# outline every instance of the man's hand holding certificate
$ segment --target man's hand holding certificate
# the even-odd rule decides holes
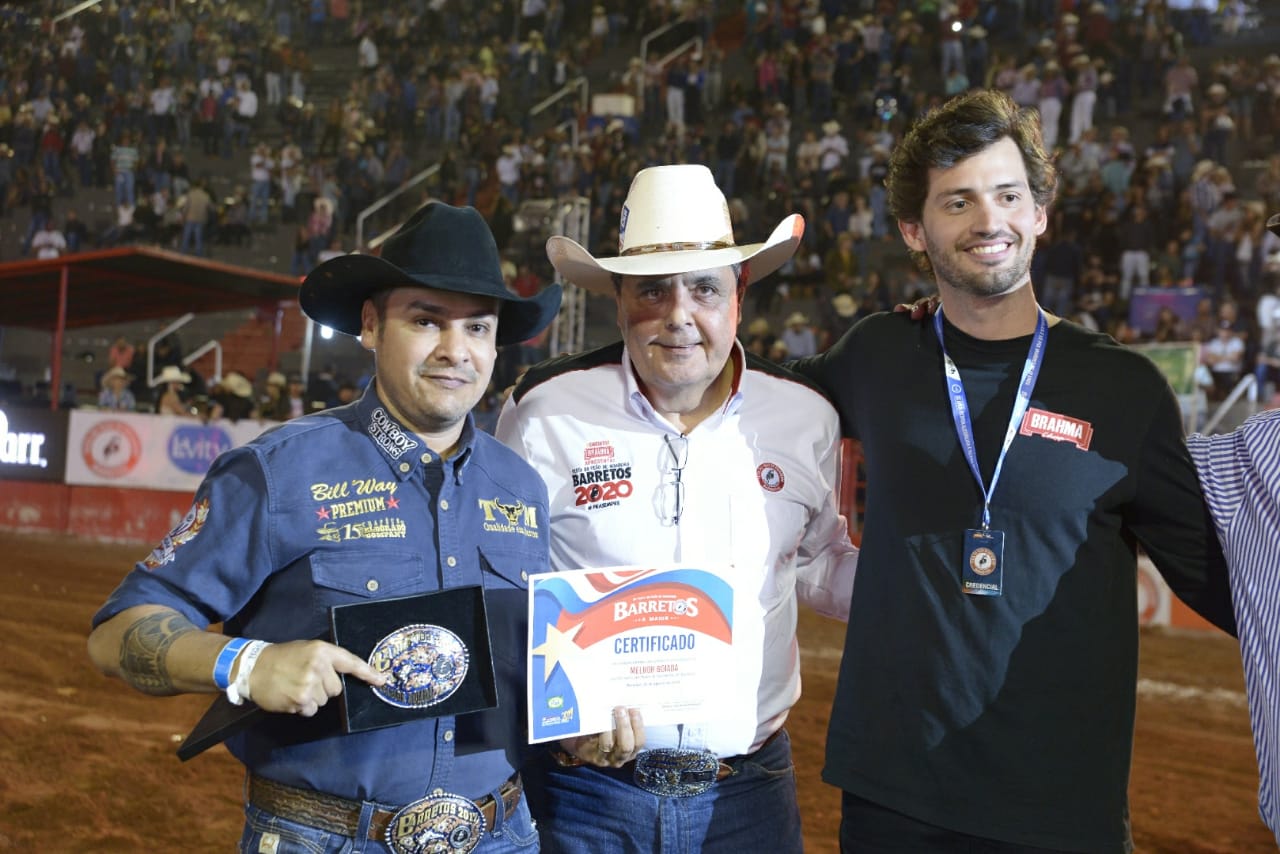
[[[759,633],[752,629],[758,609],[753,597],[742,603],[728,568],[706,569],[676,567],[568,571],[536,575],[530,578],[529,706],[531,743],[614,729],[614,709],[627,706],[641,711],[645,725],[695,723],[716,717],[718,709],[755,701],[756,680],[742,679],[743,655],[755,657],[747,672],[759,673]]]

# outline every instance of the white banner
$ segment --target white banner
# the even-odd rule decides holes
[[[245,420],[234,423],[224,420],[206,422],[191,417],[85,410],[75,410],[70,413],[67,446],[66,483],[73,485],[111,486],[193,492],[216,457],[225,450],[245,444],[276,423],[272,421]]]

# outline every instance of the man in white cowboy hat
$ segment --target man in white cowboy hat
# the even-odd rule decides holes
[[[817,354],[818,349],[817,338],[808,318],[803,312],[795,311],[785,320],[785,328],[782,334],[781,339],[787,348],[788,355],[792,358],[803,358]]]
[[[525,299],[506,290],[494,237],[477,210],[429,202],[385,242],[380,257],[348,254],[316,267],[301,285],[300,306],[314,321],[359,339],[376,356],[375,379],[357,402],[294,419],[217,458],[198,490],[189,516],[124,580],[96,616],[88,650],[97,667],[150,695],[225,691],[233,704],[252,699],[265,712],[226,740],[248,771],[246,821],[241,850],[260,852],[297,848],[375,852],[536,852],[538,844],[516,771],[523,761],[527,575],[549,569],[546,490],[537,474],[509,449],[475,429],[470,412],[487,387],[498,347],[537,335],[559,308],[559,286]],[[325,640],[333,607],[460,589],[482,590],[493,657],[497,706],[467,713],[426,715],[441,693],[462,689],[467,669],[404,672],[390,666],[396,655],[363,657]],[[392,630],[386,640],[426,655],[464,655],[485,624],[467,637],[427,624]],[[423,713],[379,720],[394,725],[346,732],[335,697],[344,691],[343,675],[351,692],[380,708],[380,697]]]
[[[152,385],[163,389],[156,403],[156,414],[179,415],[191,415],[191,408],[184,393],[185,386],[191,382],[191,375],[176,365],[165,365],[155,379]]]
[[[136,399],[129,387],[132,376],[124,368],[116,366],[110,369],[104,373],[101,379],[101,388],[98,398],[98,407],[102,409],[125,411],[133,411],[136,407]]]
[[[534,367],[515,388],[499,419],[497,435],[533,464],[547,483],[551,502],[552,564],[557,569],[681,563],[715,569],[727,566],[742,588],[758,592],[763,643],[738,649],[741,678],[756,687],[757,703],[718,710],[713,719],[676,726],[644,727],[641,710],[615,710],[614,730],[564,741],[528,771],[544,845],[564,851],[686,851],[692,839],[703,852],[800,851],[801,837],[788,738],[783,725],[800,689],[795,627],[798,600],[832,616],[845,615],[857,558],[834,498],[838,425],[833,410],[817,392],[780,368],[745,353],[736,339],[746,287],[775,270],[795,252],[803,233],[803,219],[791,214],[761,243],[736,245],[725,198],[704,166],[678,165],[647,168],[637,173],[622,209],[619,257],[596,258],[570,239],[552,236],[547,245],[549,259],[564,278],[592,292],[614,297],[622,342]],[[656,772],[660,765],[674,775],[664,782]]]
[[[829,176],[831,172],[841,167],[849,155],[849,148],[847,140],[842,134],[840,124],[834,120],[829,120],[823,123],[822,128],[824,135],[819,141],[820,149],[820,156],[819,167],[822,173]]]

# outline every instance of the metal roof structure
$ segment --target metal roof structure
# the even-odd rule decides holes
[[[53,332],[51,367],[52,388],[60,388],[62,339],[68,329],[240,309],[258,308],[272,311],[298,298],[299,278],[224,264],[151,247],[132,246],[70,254],[50,259],[24,260],[0,264],[0,325]]]
[[[150,247],[124,247],[65,255],[54,259],[16,261],[0,264],[0,325],[51,331],[169,317],[189,312],[196,314],[255,307],[274,309],[280,302],[298,299],[299,278],[230,265]]]

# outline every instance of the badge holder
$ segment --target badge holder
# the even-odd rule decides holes
[[[968,529],[965,533],[965,564],[962,571],[962,584],[964,592],[972,595],[991,596],[998,596],[1002,595],[1003,555],[1004,537],[1003,532],[986,529]]]

